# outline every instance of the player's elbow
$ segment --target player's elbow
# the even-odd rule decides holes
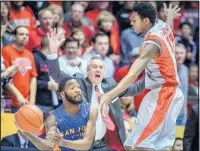
[[[83,149],[84,150],[89,150],[92,144],[92,140],[88,139],[87,141],[86,139],[85,145]]]

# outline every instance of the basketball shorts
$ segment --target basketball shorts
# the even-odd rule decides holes
[[[135,122],[134,127],[131,133],[126,140],[124,144],[124,146],[128,146],[132,148],[141,147],[150,148],[156,150],[168,149],[168,148],[172,147],[175,140],[176,122],[178,116],[180,112],[184,102],[184,98],[182,93],[180,89],[178,87],[174,86],[161,86],[163,87],[153,89],[145,96],[140,106],[138,113],[137,118]]]

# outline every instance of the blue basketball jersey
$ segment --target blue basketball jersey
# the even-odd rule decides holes
[[[79,110],[76,115],[70,115],[66,112],[64,110],[64,106],[62,105],[57,108],[53,113],[57,122],[57,126],[60,132],[61,132],[64,134],[64,138],[65,140],[69,140],[73,141],[74,140],[78,140],[83,139],[83,135],[88,121],[89,120],[90,110],[90,104],[85,104],[83,103],[79,105]],[[64,151],[72,151],[74,150],[65,147],[61,147],[60,145],[61,150]]]

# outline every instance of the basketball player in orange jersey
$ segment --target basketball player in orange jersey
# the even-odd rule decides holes
[[[126,140],[124,145],[127,150],[160,150],[166,149],[173,146],[175,138],[175,128],[176,120],[183,105],[184,99],[182,92],[178,87],[179,83],[176,66],[175,55],[175,44],[172,30],[168,24],[160,20],[156,19],[157,14],[155,9],[149,2],[140,2],[134,6],[131,23],[137,35],[145,34],[145,40],[141,46],[139,58],[135,60],[130,69],[128,74],[124,77],[116,87],[101,97],[101,107],[104,113],[107,114],[109,102],[132,84],[145,68],[146,75],[145,78],[145,87],[151,90],[144,98],[141,104],[133,130]],[[180,9],[176,5],[173,9],[171,3],[169,9],[167,9],[165,4],[165,10],[168,17],[167,22],[172,25],[173,19],[177,16]]]

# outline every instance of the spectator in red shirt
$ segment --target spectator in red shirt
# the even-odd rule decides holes
[[[106,1],[107,2],[103,1],[101,2],[93,2],[94,6],[93,5],[94,9],[93,10],[86,12],[86,17],[87,17],[91,20],[96,31],[98,31],[97,19],[102,10],[108,10],[109,5],[110,3]],[[113,39],[110,41],[111,45],[115,46],[113,48],[113,50],[114,54],[118,55],[119,53],[120,46],[119,43],[120,45],[120,40],[118,39],[119,37],[119,27],[116,19],[115,18],[114,24],[112,28],[112,32],[111,37],[115,37],[110,39]]]
[[[86,43],[89,44],[90,44],[92,38],[94,34],[90,27],[88,26],[83,25],[81,22],[81,20],[84,14],[84,9],[82,5],[78,3],[76,3],[72,5],[71,10],[71,20],[69,22],[65,22],[62,26],[65,31],[65,37],[68,38],[71,34],[72,30],[75,28],[81,28],[83,31],[85,35],[86,39]]]
[[[36,26],[35,19],[35,17],[30,7],[24,7],[23,4],[25,2],[21,1],[14,1],[12,2],[11,3],[11,8],[9,12],[9,19],[11,20],[14,27],[21,26],[27,26],[28,30],[31,31],[29,30],[34,30]]]
[[[36,79],[37,75],[34,58],[32,53],[25,49],[25,45],[27,44],[29,36],[29,32],[27,28],[24,26],[18,26],[14,32],[15,38],[16,39],[14,44],[4,47],[2,51],[2,54],[5,60],[5,66],[8,67],[14,64],[19,68],[19,70],[15,75],[13,78],[13,83],[8,83],[12,86],[10,86],[11,92],[13,92],[15,96],[12,96],[13,102],[12,101],[13,112],[14,112],[22,105],[28,103],[35,104],[36,90]]]
[[[93,8],[93,9],[85,13],[87,14],[85,14],[86,16],[87,17],[92,21],[93,25],[95,28],[96,30],[97,28],[96,21],[99,14],[102,10],[107,10],[109,6],[110,3],[107,1],[100,1],[102,2],[98,1],[100,2],[91,2],[91,4]]]
[[[27,45],[26,46],[27,49],[32,52],[35,47],[38,50],[40,50],[40,45],[42,40],[50,30],[51,28],[52,30],[53,24],[53,15],[51,11],[47,9],[43,9],[39,12],[38,16],[39,15],[40,26],[38,27],[34,30],[30,32],[29,36],[29,40]]]
[[[63,9],[60,5],[54,4],[50,5],[46,8],[49,10],[53,13],[53,27],[59,27],[60,28],[64,21],[64,14]]]
[[[119,33],[114,33],[115,31],[113,29],[114,24],[116,19],[115,18],[110,12],[103,10],[105,11],[101,11],[101,12],[98,16],[97,21],[97,25],[99,30],[105,33],[109,36],[111,49],[112,49],[112,53],[111,50],[108,54],[110,57],[115,63],[116,64],[118,64],[120,60],[119,51],[120,44],[119,31],[117,32]]]

